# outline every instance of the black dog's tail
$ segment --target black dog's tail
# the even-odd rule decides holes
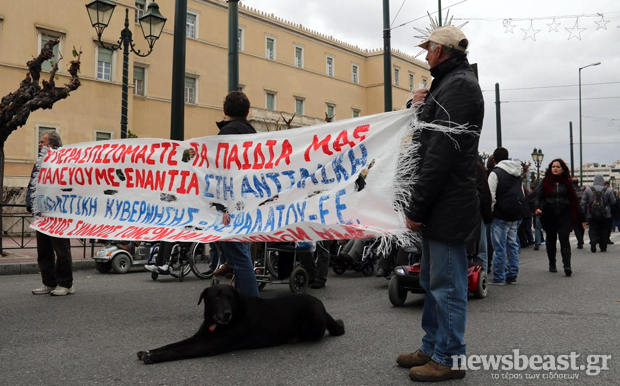
[[[344,322],[341,319],[335,320],[327,313],[326,312],[327,323],[326,327],[330,334],[330,335],[335,336],[340,336],[344,334],[345,332]]]

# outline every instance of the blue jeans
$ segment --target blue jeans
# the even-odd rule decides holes
[[[255,272],[248,242],[218,242],[218,244],[224,257],[230,266],[234,270],[235,276],[235,286],[240,293],[253,297],[259,297],[259,294]]]
[[[612,229],[611,227],[612,232],[615,232],[616,229],[620,230],[620,218],[613,218],[612,223]]]
[[[534,224],[535,226],[535,245],[538,246],[541,244],[542,240],[542,227],[540,219],[540,215],[536,215]]]
[[[210,249],[210,269],[214,271],[217,269],[218,265],[220,265],[226,263],[224,256],[220,256],[217,247],[215,244],[209,245]]]
[[[474,258],[474,262],[479,263],[483,266],[484,272],[488,272],[488,255],[487,232],[487,225],[481,219],[481,228],[480,239],[478,244],[478,248],[479,252]]]
[[[535,244],[535,239],[532,233],[532,229],[533,217],[527,217],[522,220],[525,222],[525,233],[528,244]]]
[[[465,242],[454,242],[431,240],[424,237],[422,247],[422,253],[420,277],[420,284],[426,294],[422,318],[422,328],[426,333],[422,340],[421,351],[432,357],[432,360],[439,364],[452,367],[452,355],[466,355],[466,346],[463,339],[466,326],[468,286],[468,262]]]
[[[520,220],[516,221],[506,221],[495,218],[491,225],[491,239],[494,250],[493,261],[493,281],[503,283],[508,278],[517,278],[519,267],[519,243],[517,233],[520,224]],[[508,272],[505,271],[508,267]]]

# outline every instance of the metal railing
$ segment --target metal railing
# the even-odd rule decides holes
[[[20,204],[0,204],[2,208],[2,218],[3,228],[2,233],[4,250],[31,249],[36,249],[36,234],[34,230],[29,229],[29,226],[32,222],[32,214],[26,212],[26,205]],[[90,258],[94,255],[96,240],[90,239],[76,238],[78,245],[71,245],[71,248],[82,248],[83,258]],[[23,213],[5,213],[4,208],[23,208]],[[10,240],[14,244],[7,245],[6,240]],[[90,249],[90,255],[87,255],[87,249]],[[7,226],[7,220],[10,225]]]

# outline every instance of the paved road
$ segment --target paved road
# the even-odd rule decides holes
[[[168,279],[151,281],[149,273],[138,271],[124,275],[102,274],[95,271],[77,271],[75,278],[76,294],[62,298],[30,295],[30,290],[41,283],[38,275],[0,276],[0,383],[7,385],[244,385],[410,385],[407,370],[394,366],[397,353],[416,350],[421,338],[420,320],[423,297],[411,294],[403,308],[392,307],[387,297],[387,280],[349,271],[342,276],[330,275],[326,289],[309,292],[321,299],[333,316],[344,319],[347,331],[342,337],[327,337],[318,344],[299,344],[154,365],[144,365],[136,359],[135,352],[173,342],[193,334],[201,322],[202,306],[197,306],[198,295],[208,283],[191,277],[182,283]],[[620,301],[620,234],[615,233],[608,252],[592,254],[589,250],[574,250],[573,278],[547,272],[546,252],[526,249],[521,254],[521,271],[518,285],[491,288],[487,300],[470,300],[466,340],[469,354],[510,355],[515,348],[525,355],[568,355],[572,352],[579,354],[578,364],[587,364],[586,356],[594,354],[612,355],[608,369],[595,376],[587,376],[585,371],[561,371],[557,373],[579,377],[575,380],[525,380],[526,374],[549,375],[549,372],[519,371],[469,371],[465,380],[450,383],[462,385],[618,385],[620,381]],[[287,285],[267,285],[261,296],[269,297],[288,292]],[[522,379],[510,381],[504,378],[510,375]]]

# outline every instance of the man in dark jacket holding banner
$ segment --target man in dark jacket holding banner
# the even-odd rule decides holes
[[[435,29],[426,41],[418,46],[428,51],[426,58],[431,68],[431,74],[434,78],[430,90],[418,90],[414,95],[413,104],[417,109],[419,120],[426,123],[420,132],[415,134],[420,146],[419,150],[420,162],[416,181],[412,189],[412,199],[406,211],[408,229],[422,232],[423,238],[420,283],[426,292],[422,321],[422,327],[426,333],[419,350],[411,354],[400,354],[396,362],[401,366],[410,368],[410,378],[419,381],[436,381],[465,377],[465,370],[458,367],[462,365],[454,356],[465,356],[464,335],[465,331],[468,293],[467,286],[468,263],[465,241],[473,229],[479,229],[480,214],[476,180],[478,145],[484,114],[484,102],[477,79],[468,62],[466,52],[468,41],[464,34],[456,27],[450,25]]]

